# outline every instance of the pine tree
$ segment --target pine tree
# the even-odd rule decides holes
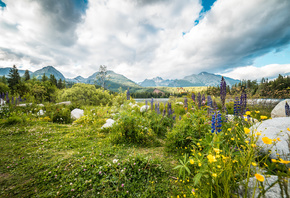
[[[25,70],[24,79],[26,81],[30,80],[30,75],[28,70]]]
[[[12,92],[13,94],[14,92],[14,90],[15,92],[17,88],[16,85],[18,85],[21,81],[21,80],[18,70],[14,64],[13,68],[10,69],[8,76],[8,85]]]
[[[57,81],[54,75],[52,74],[50,74],[50,79],[49,80],[51,84],[57,86]]]

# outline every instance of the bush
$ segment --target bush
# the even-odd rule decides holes
[[[55,112],[52,115],[52,121],[55,123],[65,124],[69,124],[72,123],[71,112],[69,108],[61,107],[63,108],[57,108]]]
[[[72,88],[61,90],[59,94],[58,95],[58,100],[61,101],[70,101],[74,103],[78,103],[81,105],[111,105],[112,103],[112,97],[107,90],[100,89],[96,89],[94,85],[92,85],[79,83],[74,85],[73,84]]]

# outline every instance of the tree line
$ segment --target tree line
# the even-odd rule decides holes
[[[285,98],[290,98],[290,76],[282,76],[280,73],[277,78],[273,80],[269,80],[266,78],[262,78],[260,82],[256,80],[243,80],[239,82],[239,83],[232,86],[233,87],[227,86],[226,89],[227,95],[233,96],[241,94],[243,90],[245,90],[248,96],[255,98],[276,98],[280,99]],[[206,94],[211,95],[218,96],[220,93],[220,86],[214,87],[211,86],[206,89]]]

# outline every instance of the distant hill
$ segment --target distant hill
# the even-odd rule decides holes
[[[3,76],[8,77],[10,69],[12,69],[12,67],[9,67],[5,68],[0,68],[0,76]],[[25,70],[18,69],[18,72],[20,76],[23,76],[25,72]],[[30,76],[32,74],[31,70],[30,72],[29,70]]]
[[[31,76],[34,77],[38,78],[36,79],[41,79],[44,73],[48,79],[52,73],[58,81],[60,79],[65,80],[65,78],[62,73],[57,70],[52,66],[46,66],[41,69],[37,70],[38,71],[33,72]]]
[[[220,84],[221,78],[222,76],[209,73],[205,72],[201,72],[200,74],[193,74],[189,76],[184,77],[183,79],[168,80],[164,80],[160,77],[158,77],[151,79],[146,79],[142,82],[138,84],[144,87],[156,87],[160,86],[169,87],[182,87],[203,86],[216,86]],[[226,81],[227,85],[231,86],[235,84],[240,82],[239,80],[231,79],[233,78],[224,77]]]

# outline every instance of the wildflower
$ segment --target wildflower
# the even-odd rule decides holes
[[[272,162],[275,163],[278,161],[275,159],[271,159]]]
[[[264,176],[263,176],[259,174],[255,174],[256,179],[261,182],[265,181],[264,180]]]
[[[266,119],[267,119],[267,116],[262,116],[261,114],[260,118],[261,120]]]
[[[285,164],[289,164],[290,162],[290,161],[286,161],[280,158],[280,161],[278,162]]]
[[[218,161],[214,158],[216,157],[214,156],[210,154],[210,155],[207,156],[208,159],[210,163]]]
[[[255,111],[256,114],[259,114],[261,112],[259,111]]]
[[[290,128],[287,128],[288,131],[290,131]]]
[[[233,129],[229,128],[226,130],[230,131]]]
[[[254,166],[256,166],[258,165],[254,162],[250,163]]]
[[[272,139],[271,139],[267,137],[263,137],[262,140],[265,144],[272,144]]]
[[[226,92],[226,82],[224,78],[222,77],[220,85],[220,96],[222,104],[222,110],[224,113],[225,106]]]
[[[190,164],[194,164],[194,160],[192,159],[190,159]]]
[[[212,174],[213,177],[217,177],[217,174],[215,173]]]
[[[75,191],[75,189],[71,189],[71,191]]]
[[[281,139],[279,137],[275,138],[279,141],[281,141]]]
[[[222,123],[221,119],[221,115],[219,111],[214,113],[213,112],[211,123],[212,121],[211,128],[212,128],[211,132],[214,133],[214,132],[217,133],[221,132],[221,126],[222,128],[221,121]]]
[[[113,163],[117,163],[118,161],[118,159],[114,159],[113,162]]]
[[[195,191],[196,190],[192,189],[192,194],[195,195]]]
[[[127,100],[130,100],[130,96],[129,87],[127,90],[126,97],[127,95]]]
[[[254,148],[258,146],[256,144],[252,144],[250,145]]]
[[[201,165],[201,163],[198,163],[199,168]]]
[[[217,168],[221,168],[220,164],[219,166],[218,164]]]
[[[251,112],[250,111],[246,111],[245,115],[246,114],[247,115],[251,115]]]
[[[121,187],[124,187],[124,184],[122,184]]]
[[[231,138],[231,140],[234,140],[234,138]]]
[[[244,126],[244,130],[245,134],[249,134],[250,133],[250,129],[249,129],[245,127]]]
[[[260,136],[261,134],[261,132],[257,132],[256,135],[256,136]]]
[[[245,141],[248,145],[249,141],[248,140]]]
[[[212,149],[218,154],[222,151],[216,148]]]

